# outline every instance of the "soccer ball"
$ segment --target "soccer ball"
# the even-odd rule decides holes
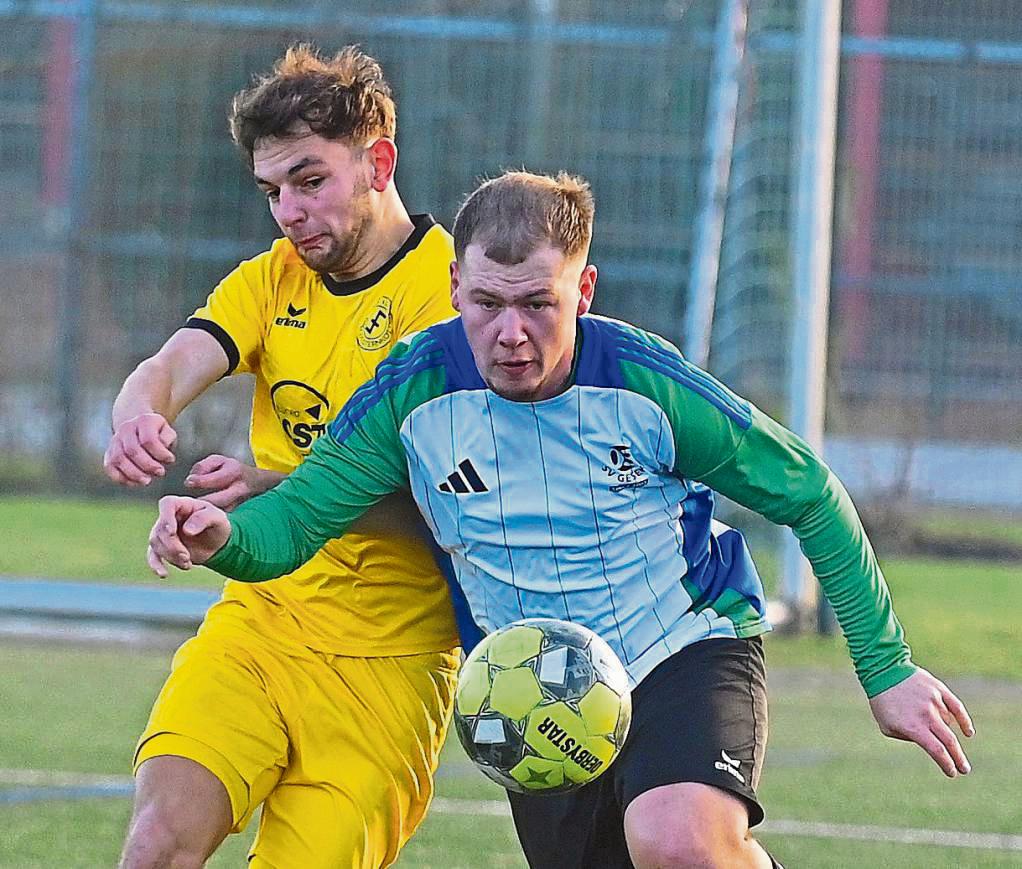
[[[486,636],[472,651],[461,669],[454,711],[455,727],[464,749],[485,775],[509,790],[520,793],[565,793],[588,783],[605,771],[622,747],[631,721],[631,701],[626,671],[607,643],[586,627],[556,619],[538,618],[516,621]]]

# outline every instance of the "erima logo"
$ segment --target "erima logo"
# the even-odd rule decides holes
[[[647,473],[643,467],[632,457],[630,444],[619,444],[611,447],[608,464],[604,465],[603,469],[614,482],[610,487],[611,492],[617,492],[627,489],[637,489],[646,486],[649,482]]]
[[[734,777],[744,785],[746,782],[744,777],[739,770],[741,761],[729,757],[725,751],[721,750],[722,761],[717,761],[714,765],[717,770],[724,771],[728,773]]]
[[[287,316],[280,316],[275,319],[275,324],[281,326],[299,329],[305,329],[308,322],[295,319],[306,312],[308,308],[296,308],[289,302],[287,306]]]
[[[448,476],[446,481],[439,484],[437,488],[441,492],[458,494],[479,493],[490,491],[478,474],[470,460],[466,459],[459,463],[458,470]]]

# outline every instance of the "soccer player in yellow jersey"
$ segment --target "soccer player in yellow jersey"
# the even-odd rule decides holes
[[[432,777],[448,722],[457,663],[455,624],[447,587],[418,528],[412,504],[389,503],[357,533],[328,543],[309,563],[287,577],[262,585],[229,582],[196,636],[181,647],[136,750],[136,802],[122,857],[123,867],[201,866],[230,832],[242,830],[260,803],[262,811],[251,867],[379,867],[389,865],[422,819],[432,795]],[[399,339],[451,315],[449,273],[453,250],[450,235],[428,216],[409,216],[395,187],[395,103],[377,62],[352,46],[328,60],[306,46],[296,46],[233,101],[230,127],[285,237],[229,274],[181,329],[128,377],[114,405],[112,438],[103,463],[110,478],[125,485],[147,485],[174,460],[174,421],[179,412],[218,378],[243,371],[256,375],[250,434],[256,468],[223,456],[210,456],[194,465],[185,483],[225,509],[275,485],[301,462],[327,423]]]

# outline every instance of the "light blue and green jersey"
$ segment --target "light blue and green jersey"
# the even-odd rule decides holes
[[[587,315],[581,318],[571,386],[555,398],[533,403],[508,401],[484,387],[459,318],[429,328],[399,346],[343,408],[303,464],[282,485],[233,512],[231,539],[208,566],[237,580],[258,581],[289,573],[389,493],[409,490],[435,539],[453,563],[452,589],[465,642],[522,617],[559,617],[588,626],[611,644],[636,684],[666,657],[692,643],[709,638],[754,636],[769,631],[762,585],[741,533],[713,519],[715,491],[795,531],[846,635],[859,678],[870,697],[899,682],[914,670],[884,579],[849,497],[836,477],[803,441],[685,360],[667,341],[624,323]]]

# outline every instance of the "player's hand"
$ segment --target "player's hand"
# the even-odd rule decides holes
[[[171,564],[183,570],[188,570],[195,564],[202,564],[223,547],[230,537],[231,529],[230,520],[224,511],[204,500],[178,496],[166,496],[159,500],[159,515],[150,533],[147,560],[150,567],[160,578],[167,578],[167,563]]]
[[[133,487],[148,485],[154,477],[162,477],[165,473],[165,466],[175,461],[175,456],[172,449],[177,439],[176,432],[162,415],[153,412],[141,414],[122,423],[114,433],[106,450],[103,463],[106,474],[114,482]]]
[[[971,719],[963,703],[939,680],[926,670],[920,669],[907,679],[869,700],[871,710],[884,736],[915,742],[931,757],[948,777],[970,773],[971,767],[952,727],[956,723],[965,736],[972,737],[975,732]]]
[[[200,498],[228,512],[245,501],[273,487],[287,475],[252,467],[233,458],[213,454],[194,464],[184,482],[187,487],[206,491]]]

